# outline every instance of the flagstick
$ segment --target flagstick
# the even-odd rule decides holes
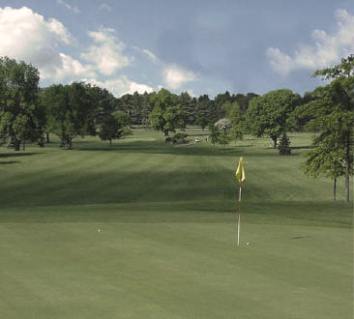
[[[239,248],[240,242],[240,212],[238,215],[237,231],[237,245]]]
[[[239,196],[238,200],[239,204],[238,207],[239,205],[239,211],[237,225],[237,247],[239,247],[240,243],[240,215],[241,217],[240,205],[242,197],[242,185],[240,185],[239,192]]]

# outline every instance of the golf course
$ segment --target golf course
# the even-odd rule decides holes
[[[227,318],[254,319],[351,319],[353,315],[353,202],[345,203],[344,178],[338,178],[337,201],[332,201],[332,179],[307,177],[304,173],[305,154],[311,149],[313,133],[289,133],[292,150],[291,156],[280,156],[267,139],[246,135],[243,140],[226,145],[213,145],[204,141],[209,132],[196,127],[188,127],[190,144],[174,145],[165,143],[161,132],[140,128],[133,129],[133,134],[109,144],[95,137],[75,138],[72,150],[61,150],[55,137],[44,147],[30,145],[18,152],[2,147],[0,153],[0,319],[49,319],[63,318],[82,319],[140,318],[151,319],[215,319]],[[235,169],[241,155],[244,159],[246,176],[241,206],[237,206],[236,197],[238,185],[235,179]],[[241,212],[241,245],[236,248],[236,208]]]

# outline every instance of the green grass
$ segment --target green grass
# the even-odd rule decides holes
[[[352,299],[353,253],[352,206],[344,202],[343,180],[339,181],[338,202],[331,202],[331,180],[306,178],[302,168],[310,141],[308,133],[292,135],[293,157],[279,157],[266,140],[248,137],[236,146],[216,147],[204,143],[179,147],[164,144],[159,133],[137,129],[134,135],[111,146],[92,138],[76,141],[73,151],[63,151],[54,143],[45,148],[31,147],[25,152],[15,153],[2,148],[0,154],[0,318],[46,319],[51,318],[164,318],[212,318],[351,319],[353,315]],[[245,156],[247,178],[242,205],[241,248],[235,249],[235,185],[233,175],[237,158]],[[195,129],[188,132],[196,136],[204,133]]]

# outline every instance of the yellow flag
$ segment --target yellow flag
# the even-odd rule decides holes
[[[240,184],[244,182],[246,180],[245,171],[243,163],[243,157],[240,157],[237,169],[235,175],[235,176],[237,180]]]

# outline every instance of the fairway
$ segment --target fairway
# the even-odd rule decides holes
[[[289,134],[293,148],[293,156],[279,156],[266,139],[246,138],[235,145],[215,146],[205,143],[179,146],[165,145],[161,133],[137,128],[132,135],[110,145],[92,137],[74,141],[74,150],[62,151],[55,142],[44,148],[30,146],[23,152],[15,152],[2,148],[0,152],[0,319],[90,318],[205,319],[211,318],[312,319],[351,319],[353,315],[353,249],[352,204],[344,203],[344,180],[338,179],[338,202],[332,202],[332,185],[329,179],[313,179],[303,174],[305,155],[311,143],[311,134]],[[243,193],[241,235],[241,247],[235,249],[235,198],[236,184],[233,177],[237,160],[244,156],[247,179]],[[197,129],[188,129],[189,135],[199,136],[207,133]]]

